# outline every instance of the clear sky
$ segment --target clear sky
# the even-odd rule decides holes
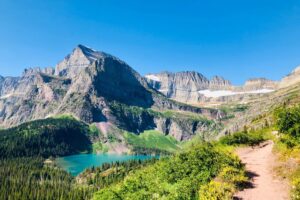
[[[46,0],[0,0],[0,75],[19,76],[25,67],[40,66],[53,66],[74,48],[78,44],[83,44],[114,55],[122,59],[143,75],[152,72],[194,70],[210,77],[216,74],[221,75],[237,84],[243,83],[246,79],[256,77],[265,77],[276,80],[287,74],[296,66],[300,64],[300,0],[294,0],[168,0]]]

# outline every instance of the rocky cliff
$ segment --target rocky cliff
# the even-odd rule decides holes
[[[283,88],[291,86],[300,82],[300,66],[297,67],[289,74],[282,79],[279,84],[279,88]]]
[[[204,104],[208,105],[218,103],[225,103],[244,100],[247,101],[248,98],[256,95],[261,97],[261,94],[267,93],[277,89],[279,83],[263,78],[259,78],[251,79],[247,80],[243,86],[233,86],[231,82],[219,76],[213,76],[210,80],[198,72],[188,71],[186,72],[179,72],[175,73],[165,72],[154,74],[148,74],[145,76],[150,86],[155,89],[159,91],[168,97],[181,102],[195,104]]]
[[[278,82],[273,81],[265,78],[255,78],[247,80],[242,88],[243,90],[247,91],[265,89],[276,89],[278,86]]]
[[[170,100],[150,87],[146,80],[128,65],[123,61],[111,55],[91,49],[82,45],[79,45],[54,68],[31,68],[25,70],[21,77],[16,78],[0,77],[0,126],[5,127],[10,127],[28,121],[63,114],[70,114],[88,123],[94,123],[98,124],[102,132],[107,135],[107,132],[112,125],[138,134],[143,131],[149,129],[158,129],[167,134],[172,134],[179,140],[185,139],[199,131],[209,129],[212,125],[207,123],[199,128],[193,124],[193,120],[186,120],[186,124],[178,119],[176,123],[174,119],[162,114],[157,114],[168,110],[172,110],[176,112],[186,112],[196,114],[213,121],[222,118],[223,114],[219,110],[200,108],[191,106]],[[197,85],[191,85],[190,90],[197,90],[203,88],[198,86],[208,81],[194,72],[190,77],[197,82]],[[191,83],[182,79],[182,76],[173,76],[174,79],[178,85]],[[114,109],[116,104],[122,105],[122,109]],[[172,126],[171,131],[170,128],[159,128]],[[140,112],[136,112],[137,109],[144,111]],[[168,80],[168,74],[164,75]]]
[[[198,102],[201,95],[198,91],[208,89],[227,89],[231,87],[230,82],[221,77],[217,76],[214,77],[210,80],[201,74],[197,72],[191,71],[186,71],[184,72],[176,72],[178,73],[165,72],[154,74],[149,74],[145,76],[150,86],[159,91],[168,97],[174,99],[178,101],[191,103]]]

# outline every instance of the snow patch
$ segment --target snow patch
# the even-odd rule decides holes
[[[6,95],[0,96],[0,99],[6,99],[14,95],[12,94],[8,94]]]
[[[6,99],[13,96],[18,96],[26,94],[24,93],[10,93],[2,96],[0,96],[0,99]]]
[[[202,94],[207,97],[212,97],[217,98],[215,97],[229,96],[241,94],[256,94],[269,93],[275,91],[271,89],[258,89],[260,90],[245,91],[241,92],[237,92],[229,90],[218,90],[214,91],[208,90],[203,90],[197,91],[201,94]]]
[[[150,74],[151,75],[146,75],[145,77],[151,80],[158,81],[159,82],[160,81],[159,77],[158,77],[154,75]]]

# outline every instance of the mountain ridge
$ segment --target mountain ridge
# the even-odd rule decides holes
[[[107,141],[107,139],[113,135],[123,144],[124,138],[122,134],[123,130],[132,132],[138,134],[146,130],[156,129],[166,135],[171,135],[178,140],[187,140],[197,133],[215,129],[218,120],[225,116],[220,110],[203,108],[193,106],[176,102],[167,98],[149,86],[145,78],[123,61],[115,57],[108,54],[104,54],[78,45],[73,51],[57,64],[55,69],[51,68],[31,68],[25,69],[21,77],[12,80],[14,84],[2,84],[10,79],[0,78],[1,83],[0,88],[2,92],[0,100],[0,127],[11,127],[29,121],[65,114],[70,114],[79,119],[89,124],[94,123],[99,128],[103,135],[103,141]],[[203,120],[197,119],[181,113],[185,112],[202,116]],[[171,109],[174,115],[168,115],[163,113]],[[92,59],[86,58],[87,53]]]

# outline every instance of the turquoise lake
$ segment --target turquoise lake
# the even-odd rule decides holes
[[[74,155],[62,157],[60,157],[56,159],[56,163],[63,169],[75,176],[79,174],[84,171],[84,170],[93,166],[98,167],[96,166],[100,166],[104,163],[110,163],[118,161],[135,160],[144,160],[153,158],[155,156],[141,155],[129,155],[109,154],[77,154],[79,155]]]

